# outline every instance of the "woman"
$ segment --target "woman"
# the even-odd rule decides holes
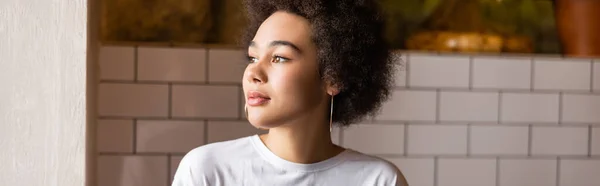
[[[268,134],[251,136],[228,141],[210,144],[194,149],[185,156],[178,167],[173,184],[177,186],[208,185],[319,185],[333,186],[370,185],[407,185],[402,173],[392,164],[382,159],[338,146],[332,143],[330,134],[332,123],[344,127],[357,122],[376,111],[387,97],[392,83],[393,60],[389,59],[388,49],[382,37],[382,21],[378,16],[374,2],[365,0],[248,0],[246,6],[250,20],[246,40],[249,63],[242,79],[246,102],[246,112],[249,122],[255,127],[269,130]]]

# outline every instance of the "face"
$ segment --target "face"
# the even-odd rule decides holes
[[[318,73],[318,66],[316,54],[316,47],[311,39],[311,31],[309,23],[305,18],[285,12],[276,12],[262,23],[248,49],[249,63],[244,73],[243,84],[249,121],[254,126],[266,129],[276,127],[299,118],[326,108],[320,108],[327,99],[327,88],[322,81]]]

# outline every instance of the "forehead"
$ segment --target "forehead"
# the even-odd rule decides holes
[[[262,23],[257,32],[253,40],[255,44],[259,47],[265,47],[269,42],[278,40],[283,41],[288,41],[293,43],[300,48],[308,47],[311,43],[310,36],[311,35],[310,24],[307,19],[297,15],[290,13],[280,11],[273,14]]]

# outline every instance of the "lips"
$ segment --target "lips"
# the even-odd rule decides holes
[[[247,100],[247,104],[250,106],[258,106],[263,105],[269,102],[270,100],[270,96],[269,98],[266,94],[256,91],[249,91],[247,95],[248,96]]]

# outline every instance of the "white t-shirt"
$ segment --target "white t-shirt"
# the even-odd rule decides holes
[[[192,150],[184,156],[176,172],[172,186],[288,186],[292,185],[311,186],[402,186],[403,181],[396,181],[403,178],[398,169],[392,164],[380,158],[364,154],[348,149],[336,156],[323,161],[311,164],[299,164],[282,159],[270,151],[260,139],[258,135],[254,135],[233,140],[205,145]]]

